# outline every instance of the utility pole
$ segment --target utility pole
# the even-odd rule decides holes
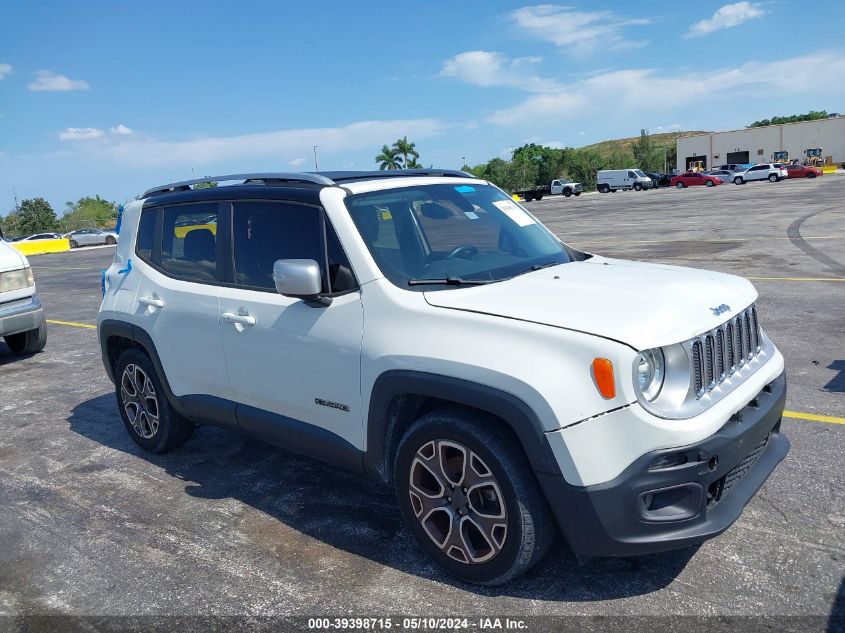
[[[319,167],[318,163],[317,150],[318,146],[314,144],[313,149],[314,155],[315,171],[319,173]]]
[[[14,208],[15,212],[19,211],[17,195],[16,194],[16,189],[14,186],[13,188]]]

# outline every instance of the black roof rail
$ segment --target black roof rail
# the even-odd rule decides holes
[[[373,171],[339,171],[315,173],[311,172],[274,172],[212,176],[166,184],[148,189],[140,198],[144,198],[167,193],[190,190],[192,186],[199,184],[217,183],[228,181],[239,181],[243,184],[255,184],[260,183],[276,185],[306,183],[324,186],[332,186],[344,181],[363,180],[382,178],[409,177],[413,176],[475,178],[476,176],[459,170],[437,169],[408,169]]]
[[[463,171],[444,169],[427,168],[429,169],[403,169],[371,171],[341,171],[321,172],[321,174],[326,176],[336,183],[345,181],[418,176],[439,177],[476,178],[478,177]]]
[[[274,184],[283,182],[300,183],[307,183],[330,186],[336,184],[331,180],[319,174],[303,172],[273,172],[267,173],[238,174],[206,177],[172,183],[151,188],[142,194],[143,199],[151,196],[178,191],[187,191],[194,185],[230,181],[254,182],[273,182]]]

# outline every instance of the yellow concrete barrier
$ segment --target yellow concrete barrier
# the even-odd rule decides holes
[[[38,254],[62,252],[70,250],[70,244],[68,238],[61,238],[59,239],[51,239],[16,242],[10,244],[14,249],[26,256]]]
[[[837,165],[826,165],[821,168],[823,173],[825,174],[836,173],[837,169]]]

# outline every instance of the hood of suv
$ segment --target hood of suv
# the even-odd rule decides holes
[[[750,282],[737,276],[689,268],[593,257],[585,261],[569,263],[521,275],[509,280],[488,285],[424,293],[426,300],[431,306],[482,313],[584,332],[626,343],[639,350],[683,341],[717,326],[753,302],[758,295]]]
[[[0,272],[19,269],[27,265],[27,261],[25,257],[3,240],[0,240]]]

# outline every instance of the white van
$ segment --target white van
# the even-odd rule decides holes
[[[618,170],[602,170],[597,172],[597,190],[601,193],[607,193],[612,191],[633,189],[639,191],[645,189],[653,188],[653,182],[645,173],[638,169],[622,169]]]
[[[4,239],[0,230],[0,334],[11,351],[16,354],[31,354],[39,352],[45,347],[47,334],[41,303],[36,294],[33,273],[26,257],[11,247]]]

